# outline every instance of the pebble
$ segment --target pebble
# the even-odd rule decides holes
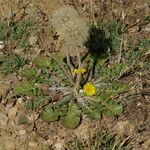
[[[22,104],[23,102],[23,98],[18,98],[17,101],[18,103]]]
[[[22,135],[26,134],[26,130],[20,130],[19,133],[21,137]]]
[[[3,41],[0,41],[0,49],[3,49],[4,47]]]

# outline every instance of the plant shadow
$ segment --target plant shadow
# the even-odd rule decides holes
[[[98,26],[93,26],[90,28],[88,40],[84,43],[85,47],[89,50],[89,52],[91,55],[93,59],[92,76],[94,76],[95,72],[95,68],[97,64],[99,59],[104,59],[108,57],[109,55],[109,53],[113,53],[112,41],[111,39],[106,37],[106,33],[105,33],[104,29],[102,29]]]

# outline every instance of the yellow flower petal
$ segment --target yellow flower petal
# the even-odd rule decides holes
[[[83,74],[86,72],[86,69],[82,68],[80,69],[76,69],[76,67],[73,71],[73,73],[74,75],[79,73],[79,71],[82,75]]]
[[[91,96],[95,94],[96,92],[95,86],[91,83],[86,83],[83,88],[85,93],[87,96]]]
[[[83,75],[86,71],[86,69],[82,68],[81,67],[80,71]]]
[[[78,69],[74,69],[73,72],[73,74],[78,74],[79,72],[79,70]]]

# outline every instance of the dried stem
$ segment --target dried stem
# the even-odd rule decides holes
[[[79,70],[79,74],[78,72],[75,86],[75,90],[78,91],[79,91],[80,82],[81,78],[81,73]],[[81,60],[80,53],[78,49],[78,47],[76,50],[77,54],[78,68],[80,70],[81,70]]]

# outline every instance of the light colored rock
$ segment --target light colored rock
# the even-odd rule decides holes
[[[25,135],[26,134],[26,130],[20,130],[19,132],[20,136]]]
[[[54,150],[65,150],[64,145],[64,144],[60,142],[53,145],[55,146],[52,146],[56,149]]]
[[[18,103],[22,104],[23,103],[23,99],[22,98],[18,98],[17,101]]]
[[[3,41],[0,41],[0,50],[4,48],[5,47]]]

